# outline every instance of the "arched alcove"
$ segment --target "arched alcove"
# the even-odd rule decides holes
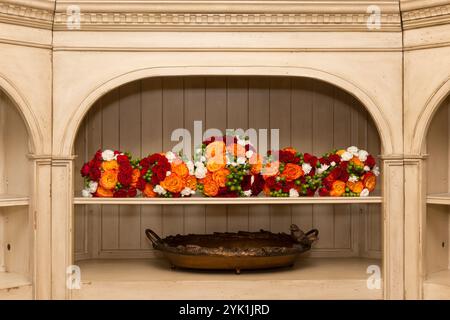
[[[381,154],[381,139],[374,121],[364,105],[349,93],[331,84],[310,78],[279,76],[166,76],[136,80],[114,88],[94,102],[81,123],[74,144],[73,153],[77,155],[75,162],[75,197],[79,197],[83,183],[79,173],[82,163],[86,161],[100,148],[121,149],[139,156],[171,149],[176,142],[170,141],[171,131],[177,128],[186,128],[192,131],[194,119],[202,121],[204,128],[280,129],[280,145],[295,147],[302,151],[320,155],[333,149],[356,145],[375,155]],[[100,268],[107,268],[121,277],[126,269],[152,267],[145,259],[135,265],[128,265],[137,258],[157,258],[143,234],[145,228],[150,227],[163,235],[182,233],[208,233],[218,231],[256,230],[263,229],[286,233],[291,223],[297,223],[302,229],[319,228],[321,233],[320,240],[305,263],[310,264],[310,269],[318,268],[330,276],[325,280],[359,279],[350,285],[351,291],[362,289],[361,298],[381,298],[381,290],[369,291],[365,283],[367,266],[374,264],[381,268],[382,246],[382,219],[380,199],[377,203],[360,203],[324,204],[319,202],[306,204],[260,205],[153,205],[95,204],[83,204],[83,200],[75,201],[75,258],[84,271],[84,278],[95,285]],[[88,288],[79,292],[79,297],[89,297],[90,292]],[[353,294],[342,287],[341,295],[349,297]],[[156,269],[165,270],[158,261]],[[192,279],[185,272],[183,280]],[[209,280],[206,276],[198,280]]]

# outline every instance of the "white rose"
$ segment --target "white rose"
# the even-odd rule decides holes
[[[166,194],[167,193],[165,189],[161,186],[160,185],[156,185],[153,190],[154,192],[159,194],[162,195]]]
[[[332,167],[336,166],[336,164],[333,160],[330,164]]]
[[[361,197],[367,197],[369,194],[369,190],[366,188],[365,188],[361,191],[360,196]]]
[[[206,162],[206,157],[205,156],[201,156],[200,159],[201,162]]]
[[[364,161],[362,162],[366,161],[369,154],[366,150],[359,150],[358,155],[359,160]]]
[[[303,163],[302,166],[302,170],[303,170],[305,174],[309,174],[312,168],[312,166],[311,165],[307,163]]]
[[[356,176],[354,175],[351,175],[348,179],[348,181],[352,182],[356,182],[360,179]]]
[[[322,164],[320,168],[317,169],[318,174],[321,174],[326,171],[329,167],[329,165],[323,164]]]
[[[200,166],[196,168],[195,172],[195,176],[197,179],[201,179],[205,178],[205,177],[207,173],[207,169],[203,166]]]
[[[244,191],[243,193],[246,197],[250,197],[252,195],[252,191],[250,190],[246,190],[248,191]]]
[[[192,193],[192,189],[188,188],[190,187],[185,187],[181,192],[181,196],[190,196]]]
[[[171,175],[171,171],[167,171],[166,174],[166,176],[170,176]]]
[[[242,157],[238,157],[237,159],[237,163],[243,165],[241,164],[245,164],[246,160],[246,158]]]
[[[92,197],[92,195],[89,189],[83,189],[82,192],[82,197],[88,198]]]
[[[289,197],[299,197],[299,194],[297,190],[293,188],[292,187],[289,191]]]
[[[344,161],[349,161],[353,158],[353,154],[347,151],[345,152],[341,155],[341,159]]]
[[[253,156],[254,152],[252,150],[248,150],[245,154],[248,159],[249,159]]]
[[[165,156],[169,163],[173,162],[177,157],[176,154],[170,151],[166,153]]]
[[[102,153],[102,159],[105,161],[111,161],[115,159],[114,151],[110,150],[104,150]]]
[[[90,193],[94,193],[96,192],[98,187],[98,183],[94,181],[90,181],[87,190],[89,190]]]
[[[193,175],[195,171],[195,167],[193,162],[192,161],[188,161],[187,160],[186,165],[189,171],[189,175]]]
[[[204,164],[204,163],[197,161],[199,162],[195,162],[195,167],[199,168],[200,167],[205,167]]]
[[[359,151],[359,150],[356,146],[352,146],[347,148],[347,152],[353,155],[357,156]]]
[[[363,170],[367,172],[370,171],[370,167],[366,166],[364,166]]]
[[[380,172],[379,168],[378,166],[374,166],[374,169],[373,167],[372,172],[375,176],[379,176]]]

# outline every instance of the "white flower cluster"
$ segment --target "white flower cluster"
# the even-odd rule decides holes
[[[341,158],[342,161],[350,161],[353,157],[357,157],[361,162],[365,162],[367,159],[369,154],[366,150],[360,149],[359,149],[355,146],[350,146],[352,147],[348,147],[344,153],[342,153]],[[372,170],[372,172],[375,176],[379,176],[380,172],[378,166],[374,166]],[[368,172],[371,169],[367,166],[364,166],[364,171]],[[318,172],[321,173],[327,169],[323,170],[319,169]],[[351,182],[356,182],[357,180],[353,181]]]

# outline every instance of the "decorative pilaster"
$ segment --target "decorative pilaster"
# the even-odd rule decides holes
[[[33,267],[33,271],[34,295],[35,299],[51,299],[51,242],[51,157],[48,155],[28,155],[31,162],[32,187],[30,198],[30,205],[31,227],[33,236],[31,242],[30,262]]]
[[[383,240],[384,254],[383,268],[384,290],[384,299],[404,299],[404,189],[404,163],[403,156],[399,155],[387,155],[382,157],[383,161],[383,231],[384,238]]]
[[[424,176],[426,171],[425,162],[426,156],[420,155],[409,155],[404,158],[405,180],[405,299],[422,299],[422,285],[424,273],[423,267],[424,255],[425,220],[426,204],[426,180]]]
[[[52,162],[52,228],[51,236],[52,240],[52,299],[70,299],[70,292],[66,285],[66,281],[67,277],[66,273],[67,267],[72,264],[73,247],[73,228],[72,224],[73,216],[73,183],[72,179],[73,169],[73,157],[53,157]]]

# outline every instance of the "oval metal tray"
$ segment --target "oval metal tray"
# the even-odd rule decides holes
[[[289,266],[293,266],[299,254],[309,250],[313,242],[318,239],[318,229],[313,229],[305,233],[295,225],[291,225],[290,234],[282,233],[277,234],[262,230],[258,232],[217,233],[200,235],[196,234],[169,236],[163,239],[150,229],[145,230],[146,235],[152,243],[154,248],[162,252],[166,259],[175,267],[192,269],[215,270],[234,270],[239,274],[241,270],[264,269]]]

